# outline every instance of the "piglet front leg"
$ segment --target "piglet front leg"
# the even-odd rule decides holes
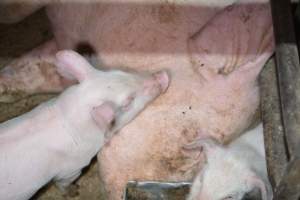
[[[69,173],[66,174],[62,176],[58,176],[54,181],[55,181],[55,184],[58,188],[63,194],[63,195],[67,196],[71,196],[71,197],[76,195],[77,192],[78,194],[78,187],[76,184],[72,184],[81,174],[81,170],[76,170],[76,171]]]

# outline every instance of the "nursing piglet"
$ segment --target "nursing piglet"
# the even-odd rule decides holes
[[[201,147],[205,153],[206,161],[205,165],[195,179],[191,189],[191,193],[187,200],[272,200],[272,189],[268,179],[265,157],[263,134],[263,128],[261,124],[254,129],[247,132],[226,147],[224,147],[218,144],[212,139],[201,139],[191,144],[191,148]]]
[[[75,79],[80,83],[69,88],[56,98],[42,104],[30,112],[21,116],[8,121],[0,125],[0,199],[7,200],[28,199],[40,188],[48,182],[54,180],[58,187],[63,190],[79,176],[83,167],[87,166],[103,145],[106,139],[135,117],[146,105],[167,89],[169,81],[167,73],[163,71],[150,75],[145,74],[129,73],[117,70],[104,72],[95,69],[80,55],[72,51],[61,51],[56,54],[58,70],[64,77]]]

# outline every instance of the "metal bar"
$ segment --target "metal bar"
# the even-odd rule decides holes
[[[282,124],[284,136],[284,141],[282,141],[286,148],[286,152],[288,163],[284,173],[280,179],[278,184],[279,177],[276,177],[277,181],[275,191],[274,200],[299,200],[300,176],[300,117],[300,69],[299,58],[292,15],[291,4],[289,0],[271,0],[271,4],[275,38],[276,48],[275,52],[276,58],[276,65],[278,81],[279,95]]]
[[[300,196],[300,186],[299,182],[300,178],[300,159],[296,159],[292,161],[291,161],[287,167],[286,170],[286,172],[283,177],[276,191],[275,195],[276,199],[285,200],[299,200]]]
[[[273,188],[277,187],[284,173],[288,159],[286,153],[286,149],[284,140],[284,136],[282,124],[280,106],[278,89],[277,84],[276,70],[275,65],[275,61],[272,57],[267,63],[261,73],[259,79],[261,102],[261,111],[264,129],[264,140],[265,144],[267,165],[268,167],[269,178]]]
[[[292,158],[300,154],[300,150],[299,146],[300,142],[300,76],[300,68],[298,52],[296,43],[295,34],[290,2],[289,0],[271,0],[272,15],[273,19],[275,37],[276,47],[276,62],[281,106],[283,126],[287,144],[289,156]]]

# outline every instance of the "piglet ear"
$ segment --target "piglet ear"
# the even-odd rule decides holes
[[[57,72],[58,70],[59,74],[68,79],[75,79],[80,82],[84,81],[89,75],[94,68],[79,54],[74,51],[70,50],[62,50],[64,51],[59,51],[56,55],[57,62],[56,60]]]
[[[243,195],[242,200],[262,200],[262,193],[260,188],[256,187],[255,186],[252,190],[244,194],[244,197]]]
[[[92,111],[91,110],[91,115],[93,119],[101,130],[106,130],[110,129],[114,121],[115,117],[115,106],[112,102],[106,101],[108,102],[103,102],[101,105],[94,107]]]
[[[253,174],[249,176],[247,182],[248,180],[249,185],[252,185],[253,189],[251,190],[256,191],[260,191],[257,193],[258,192],[254,193],[252,191],[252,194],[259,195],[259,198],[257,199],[266,200],[272,200],[273,198],[273,194],[271,186],[269,182],[267,181],[263,181],[263,179],[259,177],[255,174]],[[245,199],[247,199],[246,197]]]
[[[192,186],[190,190],[189,196],[188,196],[187,200],[195,200],[199,199],[200,195],[202,191],[201,190],[202,187],[204,174],[206,169],[207,169],[207,165],[204,165],[198,172],[198,173],[194,179],[193,182]]]

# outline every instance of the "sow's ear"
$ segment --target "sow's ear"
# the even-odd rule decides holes
[[[107,102],[103,102],[101,105],[94,107],[92,111],[91,110],[91,115],[93,119],[101,130],[106,130],[110,129],[115,119],[115,107],[113,103],[108,101]]]
[[[56,55],[56,62],[57,70],[59,74],[68,79],[75,79],[80,82],[84,81],[94,69],[82,56],[74,51],[70,50],[62,50],[64,51],[59,51]]]

